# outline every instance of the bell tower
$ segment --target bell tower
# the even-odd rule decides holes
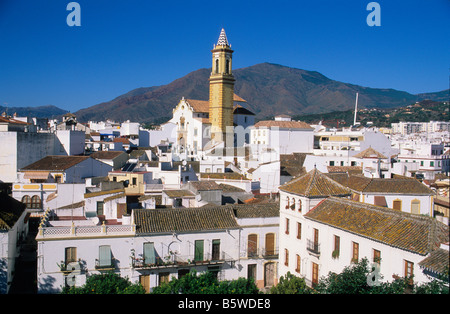
[[[211,52],[212,52],[212,71],[209,80],[209,120],[211,124],[211,139],[218,141],[225,141],[225,134],[227,126],[233,126],[233,109],[234,87],[235,78],[232,73],[232,53],[231,46],[228,42],[225,30],[222,28],[218,41]]]

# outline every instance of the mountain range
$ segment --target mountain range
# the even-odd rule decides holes
[[[437,101],[448,101],[449,91],[445,91],[414,95],[406,92],[393,89],[385,89],[365,87],[333,80],[315,71],[310,71],[269,63],[263,63],[234,70],[232,74],[236,77],[235,88],[235,93],[247,101],[246,108],[255,113],[257,121],[279,114],[288,114],[294,116],[309,114],[348,110],[354,108],[356,92],[358,92],[358,108],[392,108],[409,105],[424,99],[431,99]],[[105,120],[109,119],[120,122],[127,120],[145,123],[165,122],[171,118],[173,109],[183,97],[190,99],[208,100],[209,94],[209,77],[212,69],[203,68],[192,72],[166,85],[149,87],[141,87],[119,96],[112,100],[82,109],[74,113],[81,122]]]

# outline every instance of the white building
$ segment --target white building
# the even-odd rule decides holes
[[[260,152],[267,148],[277,150],[279,154],[306,153],[312,153],[313,151],[314,137],[313,128],[306,123],[299,121],[292,121],[289,117],[279,116],[273,120],[259,121],[252,127],[250,127],[251,131],[250,136],[250,144],[254,152]]]
[[[276,283],[276,265],[278,256],[276,251],[279,207],[277,203],[258,205],[234,205],[198,208],[134,210],[131,216],[107,216],[103,224],[86,225],[82,220],[66,221],[66,225],[53,226],[54,222],[45,218],[41,223],[37,237],[38,249],[38,293],[57,293],[65,285],[83,285],[87,275],[109,271],[113,271],[135,282],[139,282],[148,290],[173,277],[179,278],[194,268],[197,272],[210,271],[215,272],[220,280],[229,280],[244,277],[255,278],[259,287],[270,286]]]
[[[419,283],[429,282],[427,266],[433,268],[431,264],[427,259],[436,254],[442,255],[443,250],[444,262],[448,263],[448,247],[447,254],[440,246],[441,243],[448,243],[449,239],[448,226],[441,223],[430,217],[409,214],[386,208],[335,197],[329,197],[317,205],[309,211],[301,212],[297,211],[293,212],[289,209],[281,209],[281,218],[288,211],[292,223],[302,226],[290,235],[284,234],[283,217],[280,224],[280,275],[284,275],[289,271],[297,276],[304,277],[309,284],[313,286],[318,283],[320,277],[327,276],[329,272],[340,273],[347,266],[365,257],[372,263],[378,263],[383,280],[391,282],[395,277],[407,277],[414,276],[414,282]]]
[[[0,192],[0,294],[7,294],[10,288],[15,272],[15,262],[20,253],[21,245],[28,235],[28,214],[25,208],[25,205],[7,195],[6,193]]]

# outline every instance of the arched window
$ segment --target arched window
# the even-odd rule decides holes
[[[290,201],[288,196],[286,199],[286,207],[284,208],[289,209]]]
[[[298,201],[298,210],[301,214],[302,210],[302,202],[300,198]]]
[[[230,72],[230,61],[228,58],[226,61],[226,71],[225,69],[226,73],[225,71],[226,74],[230,74],[231,70]]]
[[[215,61],[215,73],[219,73],[219,61],[217,58]]]
[[[25,204],[27,209],[31,208],[31,197],[27,195],[26,195],[22,197],[22,201],[21,202]]]
[[[41,200],[39,196],[35,195],[31,197],[31,208],[34,209],[40,209],[41,207]]]

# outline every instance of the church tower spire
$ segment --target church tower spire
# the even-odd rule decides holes
[[[235,78],[232,73],[232,57],[233,51],[229,43],[224,29],[222,28],[217,44],[213,46],[212,55],[212,71],[209,80],[209,118],[211,125],[211,138],[217,141],[225,141],[225,135],[227,126],[233,126],[233,109],[234,87]]]

